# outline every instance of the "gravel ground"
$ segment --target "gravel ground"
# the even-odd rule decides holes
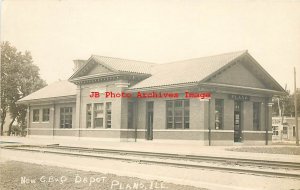
[[[20,162],[12,161],[5,162],[0,162],[0,190],[15,189],[29,190],[52,189],[81,189],[88,190],[86,189],[109,190],[157,190],[162,189],[177,190],[205,190],[205,189],[188,186],[165,183],[161,181],[153,181],[130,177],[116,176],[116,175],[82,171],[64,168],[41,165]]]
[[[243,147],[239,148],[227,148],[226,150],[232,151],[243,152],[250,152],[259,153],[276,154],[283,154],[296,155],[300,155],[300,147]]]

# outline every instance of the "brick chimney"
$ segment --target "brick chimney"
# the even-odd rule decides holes
[[[75,72],[86,63],[86,60],[73,60],[74,64],[73,72],[74,71]]]

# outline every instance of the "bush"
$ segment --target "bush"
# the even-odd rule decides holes
[[[11,132],[12,134],[16,136],[20,135],[22,130],[20,126],[18,125],[12,125]]]

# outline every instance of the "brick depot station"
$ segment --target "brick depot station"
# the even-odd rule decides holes
[[[53,138],[95,139],[121,141],[196,141],[201,144],[207,145],[264,144],[270,143],[272,136],[272,96],[285,94],[284,90],[257,62],[247,51],[243,51],[161,64],[92,55],[88,60],[75,60],[75,71],[68,81],[59,81],[49,85],[19,100],[18,104],[28,104],[27,116],[28,136],[49,137]],[[106,97],[105,92],[131,94],[131,97]],[[197,94],[209,94],[210,97],[186,97],[186,92]],[[176,97],[157,97],[156,94],[176,94]],[[144,98],[137,97],[137,93],[146,94]]]

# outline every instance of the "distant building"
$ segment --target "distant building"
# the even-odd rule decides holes
[[[21,99],[18,103],[29,105],[28,118],[28,136],[47,136],[81,138],[92,138],[112,140],[173,140],[192,140],[200,142],[204,145],[232,145],[236,143],[253,144],[266,144],[271,141],[272,133],[272,96],[285,94],[284,90],[256,61],[247,51],[236,52],[163,64],[156,64],[145,62],[92,55],[88,60],[75,60],[75,71],[68,81],[60,81],[50,85]],[[210,94],[211,99],[207,101],[200,101],[200,98],[185,98],[185,92],[206,93]],[[121,98],[105,97],[105,92],[132,94],[131,98],[125,97]],[[179,93],[176,97],[157,98],[153,94],[168,93]],[[148,98],[136,98],[139,93],[149,94]]]
[[[272,128],[273,132],[272,139],[274,141],[295,141],[296,139],[296,133],[295,118],[293,117],[273,117],[272,120]],[[300,124],[300,116],[298,119],[298,123]]]

